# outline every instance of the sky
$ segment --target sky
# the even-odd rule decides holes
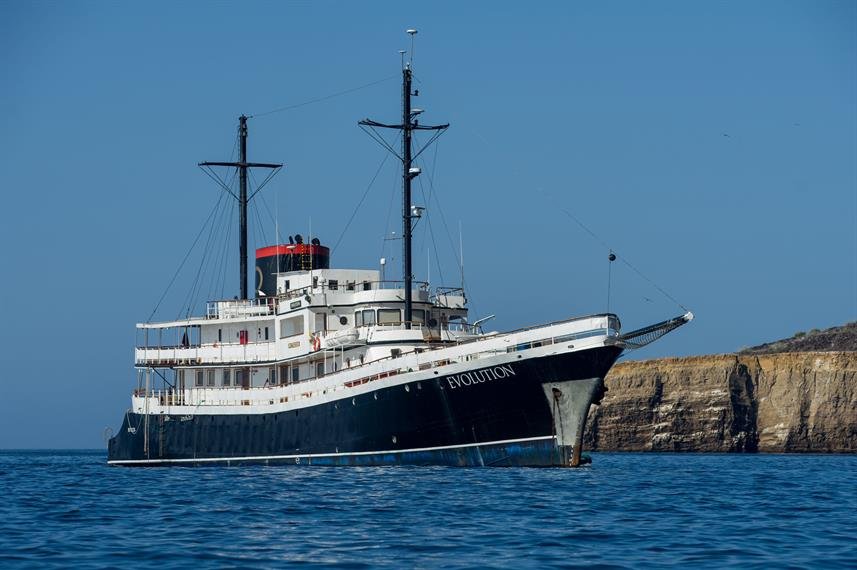
[[[210,214],[223,192],[195,165],[233,158],[238,115],[249,114],[249,159],[287,165],[261,192],[251,213],[251,248],[273,243],[277,234],[311,234],[332,248],[333,267],[376,268],[385,256],[389,278],[400,276],[400,176],[383,149],[356,126],[363,117],[395,123],[400,115],[400,49],[411,50],[406,28],[417,28],[412,63],[424,123],[450,123],[450,129],[422,157],[413,201],[428,208],[414,231],[415,277],[451,287],[461,284],[460,251],[472,318],[497,315],[486,327],[504,331],[608,309],[619,314],[626,331],[693,310],[696,320],[628,358],[724,353],[805,331],[857,320],[857,3],[848,1],[668,2],[30,2],[0,2],[0,160],[3,206],[0,213],[4,326],[0,328],[0,448],[99,448],[106,428],[118,429],[133,386],[134,323],[167,318],[203,310],[207,295],[231,297],[238,292],[236,218]],[[215,254],[201,257],[209,235]]]

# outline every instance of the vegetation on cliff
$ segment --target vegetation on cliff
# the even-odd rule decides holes
[[[813,329],[807,332],[798,332],[791,338],[779,340],[740,350],[740,354],[760,354],[823,351],[857,351],[857,321],[845,324],[845,325],[829,328],[825,330]]]

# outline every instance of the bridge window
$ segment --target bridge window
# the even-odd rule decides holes
[[[231,370],[227,368],[228,369],[223,369],[222,374],[222,385],[226,387],[230,386],[231,384]]]
[[[355,311],[355,326],[359,327],[362,326],[371,326],[375,324],[375,311],[372,309],[366,309],[368,310]]]
[[[412,309],[412,323],[425,324],[425,310],[421,309]]]
[[[277,369],[275,368],[271,368],[269,372],[269,381],[270,385],[276,385],[277,383]]]
[[[324,362],[317,362],[316,365],[316,377],[320,377],[324,376],[325,372],[325,369]]]
[[[291,379],[292,383],[296,383],[299,382],[300,378],[300,369],[299,365],[293,365],[291,371]]]
[[[304,334],[304,319],[303,315],[282,319],[280,324],[281,330],[280,338],[284,338]]]
[[[200,387],[204,386],[204,373],[202,369],[196,371],[195,380],[195,386]]]
[[[215,381],[215,369],[211,368],[213,369],[210,369],[206,370],[206,385],[212,387],[216,386]]]
[[[401,311],[398,309],[378,309],[378,325],[393,325],[401,323]]]

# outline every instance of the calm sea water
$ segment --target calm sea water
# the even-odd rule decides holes
[[[63,567],[192,568],[314,566],[411,568],[570,567],[824,567],[857,568],[857,456],[656,454],[593,454],[593,465],[577,470],[501,468],[359,468],[235,467],[127,469],[107,467],[104,452],[0,452],[0,567]]]

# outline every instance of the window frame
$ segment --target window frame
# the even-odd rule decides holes
[[[377,311],[377,324],[380,326],[393,326],[402,324],[402,309],[384,308],[379,308]],[[391,318],[393,312],[396,314],[395,320],[387,320],[386,318],[382,320],[382,315],[390,316]]]

